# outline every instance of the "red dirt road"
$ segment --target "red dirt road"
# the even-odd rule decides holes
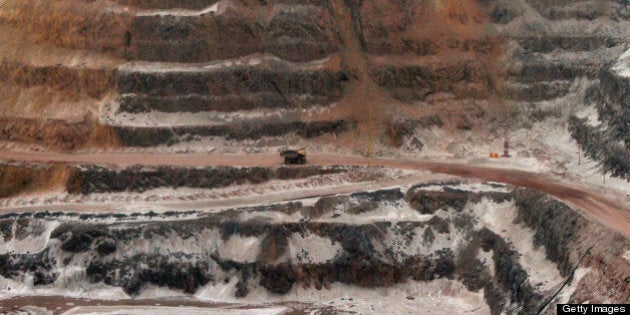
[[[470,178],[474,178],[505,183],[540,190],[580,209],[587,217],[603,224],[608,227],[620,232],[626,237],[630,237],[630,206],[622,203],[610,197],[595,192],[588,188],[561,182],[557,179],[538,173],[510,169],[486,167],[450,162],[413,161],[370,158],[354,156],[316,155],[310,154],[308,163],[314,165],[351,165],[356,166],[367,165],[401,169],[421,170]],[[11,161],[46,163],[52,162],[74,164],[103,164],[118,167],[125,167],[137,164],[154,166],[163,165],[186,166],[273,166],[280,165],[282,160],[275,154],[211,154],[203,153],[181,154],[137,154],[129,153],[79,154],[0,152],[0,160]]]

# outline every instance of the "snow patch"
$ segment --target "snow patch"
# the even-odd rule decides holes
[[[449,189],[476,193],[485,192],[496,192],[507,193],[511,191],[506,185],[501,183],[487,182],[481,183],[468,183],[450,184],[446,185],[438,183],[434,185],[426,186],[418,188],[418,190],[429,191],[445,191]]]
[[[485,226],[497,234],[511,242],[516,251],[520,254],[519,261],[528,274],[530,283],[534,286],[538,286],[542,290],[549,290],[564,280],[560,274],[555,264],[548,260],[544,250],[544,246],[534,248],[533,237],[534,231],[529,228],[522,225],[513,223],[517,216],[517,210],[513,202],[509,202],[497,203],[487,198],[483,198],[480,202],[470,206],[473,213],[477,214],[480,220],[477,224],[477,228],[481,228]]]
[[[37,253],[45,249],[49,241],[52,231],[59,225],[59,221],[50,221],[43,224],[39,221],[31,220],[23,238],[15,234],[18,233],[18,222],[17,220],[13,222],[12,231],[12,236],[9,241],[0,242],[0,254],[6,254],[10,253],[17,254]]]
[[[304,69],[317,69],[321,68],[330,60],[329,57],[324,58],[303,63],[299,63],[285,60],[270,54],[264,54],[256,53],[247,56],[235,58],[218,60],[204,63],[188,63],[166,62],[132,61],[120,66],[118,70],[122,72],[133,73],[170,73],[174,72],[179,73],[183,72],[188,73],[209,72],[232,67],[239,67],[258,66],[268,64],[277,64],[279,67],[286,66],[298,67]]]
[[[215,229],[205,229],[192,237],[184,238],[178,235],[174,231],[170,231],[167,235],[163,236],[153,235],[152,239],[136,238],[128,242],[124,242],[118,245],[118,249],[112,255],[113,258],[121,260],[132,255],[143,254],[157,254],[167,256],[176,253],[192,254],[210,251],[214,248],[220,247],[215,241],[220,239],[220,232]]]
[[[586,118],[587,120],[587,124],[593,127],[597,127],[601,125],[601,121],[599,121],[599,115],[596,107],[594,106],[589,106],[584,109],[580,111],[579,111],[574,115],[578,118],[582,119]]]
[[[493,250],[489,250],[488,252],[483,251],[483,249],[479,249],[479,251],[476,257],[476,258],[485,263],[486,267],[487,265],[490,272],[490,274],[494,279],[495,275],[495,264],[493,258],[494,251]]]
[[[425,222],[431,219],[433,215],[422,214],[412,208],[404,201],[400,200],[395,202],[387,202],[382,204],[375,210],[355,215],[339,211],[334,211],[330,214],[314,220],[315,222],[342,223],[353,225],[359,225],[377,222],[390,222],[394,223],[399,222]]]
[[[59,282],[43,286],[33,286],[33,275],[27,272],[24,276],[17,280],[8,279],[0,276],[0,299],[4,299],[16,296],[59,296],[62,292],[64,297],[77,298],[84,298],[108,300],[117,300],[128,299],[131,297],[126,294],[122,288],[107,285],[103,283],[91,283],[86,279],[75,279],[76,283],[67,289],[60,290],[59,286]],[[67,275],[72,272],[61,272]]]
[[[15,313],[10,313],[13,314],[18,314],[23,315],[21,314],[36,315],[53,315],[54,313],[46,308],[33,306],[24,306],[20,308],[20,310]]]
[[[198,315],[263,315],[276,315],[283,314],[289,311],[290,309],[282,306],[272,307],[248,308],[237,308],[233,309],[219,308],[179,307],[153,306],[80,306],[63,313],[63,315],[74,315],[81,314],[98,315],[117,314],[140,315],[179,315],[183,314]]]
[[[236,298],[232,295],[226,294],[237,283],[208,285],[198,291],[198,298],[215,302],[244,303],[251,305],[274,303],[296,302],[313,304],[311,308],[313,314],[319,314],[318,309],[328,309],[333,308],[338,311],[362,314],[395,314],[416,313],[420,310],[437,314],[489,314],[490,310],[484,300],[482,290],[476,293],[469,292],[461,282],[443,279],[439,279],[429,282],[421,282],[411,281],[386,288],[364,288],[338,283],[332,283],[328,289],[316,290],[295,285],[286,295],[277,295],[264,290],[257,290],[252,292],[245,298]]]
[[[178,298],[185,299],[189,297],[189,295],[177,290],[172,290],[167,287],[162,287],[154,285],[144,284],[144,285],[139,295],[134,298],[137,299],[174,299]]]
[[[558,295],[556,304],[564,304],[568,303],[571,297],[574,293],[578,286],[582,278],[592,270],[588,268],[581,267],[575,270],[573,281],[563,289]]]
[[[222,3],[219,1],[214,4],[200,10],[179,9],[163,10],[150,10],[138,12],[135,16],[168,16],[187,17],[200,16],[211,13],[218,14],[219,12],[219,5]]]
[[[324,263],[335,259],[335,258],[343,253],[343,247],[338,243],[333,243],[331,239],[327,238],[323,238],[310,233],[304,236],[297,233],[293,233],[288,242],[292,260],[300,262],[300,261],[312,263]]]
[[[227,260],[244,263],[249,263],[257,261],[261,245],[261,239],[257,237],[244,237],[237,235],[233,235],[226,241],[220,240],[218,250],[222,259]]]
[[[620,56],[620,57],[617,64],[614,66],[613,70],[617,72],[618,75],[625,77],[630,77],[630,49],[626,51]]]
[[[228,283],[222,281],[218,281],[214,283],[210,283],[198,289],[195,295],[195,297],[201,300],[222,302],[227,301],[233,300],[236,290],[236,286],[239,281],[239,277],[231,277]]]

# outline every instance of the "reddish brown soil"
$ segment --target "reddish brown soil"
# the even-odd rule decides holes
[[[87,146],[99,148],[107,148],[120,147],[121,145],[119,138],[112,128],[102,125],[88,115],[77,121],[70,121],[59,119],[47,119],[12,117],[0,117],[0,139],[47,146],[49,150],[68,151],[83,148]]]
[[[64,165],[58,164],[54,164],[37,167],[28,167],[13,165],[4,165],[0,167],[0,198],[17,195],[24,193],[54,191],[64,191],[71,176],[72,169]]]
[[[478,109],[484,112],[500,115],[505,109],[496,91],[503,80],[501,58],[505,52],[505,43],[492,29],[490,20],[482,7],[475,0],[446,0],[424,1],[418,3],[383,0],[358,3],[353,1],[333,0],[330,7],[342,44],[340,52],[341,66],[352,76],[342,99],[337,107],[317,117],[306,117],[306,119],[342,119],[357,123],[357,130],[332,141],[338,145],[365,151],[377,140],[392,145],[397,145],[396,132],[392,130],[392,121],[399,119],[413,119],[438,114],[444,118],[446,129],[454,129],[462,126],[461,120],[469,121],[470,108],[451,102],[437,102],[438,106],[425,106],[421,103],[403,102],[394,99],[388,90],[376,83],[372,71],[381,66],[397,67],[427,65],[433,68],[441,67],[457,71],[461,69],[457,65],[449,68],[444,65],[456,65],[467,59],[477,64],[481,70],[477,85],[471,85],[450,91],[457,98],[479,97],[488,100],[486,109]],[[423,43],[433,48],[425,55],[408,47],[409,43],[416,45]],[[472,127],[485,126],[485,122],[471,122]],[[450,86],[453,82],[438,82],[437,86]],[[360,16],[362,28],[358,29],[356,15]],[[448,74],[445,81],[458,76]]]
[[[0,139],[47,146],[52,149],[73,150],[88,145],[99,147],[117,146],[117,140],[92,118],[97,109],[99,101],[115,89],[114,73],[117,65],[123,62],[125,51],[125,34],[129,28],[133,12],[115,12],[109,0],[86,1],[51,1],[26,0],[4,2],[0,11],[0,83]]]

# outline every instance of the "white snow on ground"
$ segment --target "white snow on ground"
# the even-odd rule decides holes
[[[213,13],[217,14],[219,11],[219,7],[222,1],[219,1],[214,4],[200,10],[179,9],[163,10],[151,10],[141,11],[136,14],[136,16],[175,16],[182,17],[199,16],[204,15],[209,13]]]
[[[566,180],[582,185],[586,184],[595,190],[600,192],[604,192],[609,196],[617,197],[630,203],[630,184],[625,180],[613,177],[608,175],[604,177],[599,166],[599,162],[587,158],[579,148],[576,141],[572,137],[566,128],[544,124],[540,124],[536,126],[538,135],[532,140],[541,142],[551,165],[552,170],[556,171],[554,175]],[[551,134],[554,136],[542,136],[545,134]],[[577,153],[581,153],[579,160]]]
[[[366,169],[351,169],[346,173],[322,175],[303,179],[291,180],[274,180],[260,184],[235,185],[216,189],[178,188],[161,188],[139,193],[99,193],[87,195],[51,194],[44,194],[27,197],[21,196],[0,201],[0,211],[11,213],[27,210],[55,211],[55,209],[93,213],[129,213],[145,211],[160,213],[177,210],[192,210],[213,211],[233,207],[259,205],[290,200],[298,201],[306,197],[330,194],[347,193],[392,187],[396,188],[402,185],[410,185],[425,180],[441,180],[449,177],[414,171],[396,171],[378,168],[368,168]],[[109,224],[118,220],[111,217]]]
[[[341,223],[361,225],[362,224],[368,224],[374,222],[390,222],[395,223],[403,221],[420,222],[424,222],[430,220],[433,215],[424,215],[413,209],[405,202],[388,202],[381,205],[375,210],[355,215],[349,214],[345,212],[334,212],[312,221],[318,222]]]
[[[191,296],[181,291],[172,290],[167,287],[163,287],[157,286],[150,284],[144,284],[142,289],[139,295],[135,296],[134,299],[154,299],[157,297],[169,299],[179,298],[186,299]]]
[[[311,233],[303,236],[297,233],[293,233],[288,240],[290,257],[292,261],[302,261],[314,263],[320,263],[332,260],[343,252],[343,249],[340,243],[333,244],[331,239],[320,237]],[[306,257],[304,254],[306,252]]]
[[[433,254],[437,251],[445,249],[450,249],[455,252],[466,242],[460,232],[456,230],[452,224],[449,225],[450,233],[438,233],[433,230],[434,239],[429,242],[425,242],[423,235],[428,227],[415,227],[412,232],[415,235],[411,243],[405,235],[397,235],[388,230],[384,234],[382,244],[388,244],[388,247],[395,247],[397,246],[406,248],[404,252],[394,252],[396,261],[404,262],[405,257],[419,255],[428,255]],[[389,255],[384,247],[377,243],[375,246],[375,250],[385,257]],[[427,215],[429,220],[434,215]],[[442,215],[436,213],[437,216]]]
[[[577,78],[571,88],[571,93],[563,97],[557,99],[536,103],[536,107],[542,110],[549,110],[551,114],[548,119],[532,124],[531,128],[504,130],[497,134],[488,135],[474,131],[461,131],[449,132],[434,128],[415,131],[415,136],[426,145],[422,151],[413,150],[408,147],[406,152],[398,152],[394,155],[403,159],[445,161],[473,165],[520,170],[540,173],[557,179],[561,181],[586,186],[626,203],[630,203],[630,183],[621,179],[606,176],[605,181],[598,162],[587,159],[567,130],[567,120],[570,115],[574,114],[582,118],[588,118],[589,123],[594,126],[599,126],[598,116],[594,106],[584,106],[584,96],[587,89],[593,86],[594,81],[584,78]],[[492,159],[488,157],[489,152],[503,153],[503,137],[509,137],[510,158]],[[623,55],[630,63],[630,49]],[[556,57],[561,59],[564,54]],[[577,159],[580,151],[582,156]]]
[[[53,311],[48,310],[45,308],[33,306],[25,306],[20,308],[20,311],[10,314],[29,315],[54,315]]]
[[[228,283],[222,281],[218,281],[214,283],[210,283],[198,289],[194,296],[199,299],[203,300],[216,301],[232,301],[235,303],[239,303],[234,297],[236,290],[236,286],[239,281],[239,277],[231,277]]]
[[[226,242],[221,241],[218,248],[220,256],[225,260],[230,260],[245,263],[249,263],[257,261],[260,252],[261,238],[257,237],[245,237],[237,235],[232,235]]]
[[[399,222],[403,221],[420,222],[424,222],[429,220],[434,216],[421,214],[417,211],[412,209],[405,201],[391,203],[391,202],[381,204],[377,209],[358,214],[351,214],[339,209],[325,214],[320,217],[308,220],[312,222],[333,223],[342,223],[352,225],[360,225],[378,222]],[[263,220],[271,222],[300,222],[307,219],[299,213],[289,215],[281,212],[273,211],[267,211],[265,212],[243,212],[239,218],[242,221],[257,220]],[[384,189],[394,188],[396,187],[384,187]]]
[[[245,110],[225,112],[210,111],[196,112],[182,112],[172,113],[156,111],[138,114],[122,112],[118,112],[119,104],[114,102],[101,107],[101,120],[109,125],[114,126],[157,127],[166,127],[173,128],[185,126],[213,126],[231,123],[251,122],[256,120],[260,120],[272,123],[285,123],[297,121],[305,113],[320,111],[329,106],[315,105],[306,109],[267,109]],[[290,97],[300,97],[295,94]]]
[[[510,191],[510,190],[505,184],[488,182],[481,183],[464,183],[452,185],[445,185],[437,183],[433,185],[418,188],[419,190],[428,191],[445,191],[450,188],[456,190],[472,192],[476,193],[483,192],[499,192],[506,193]]]
[[[483,289],[476,293],[470,292],[459,282],[441,279],[428,282],[418,282],[412,281],[387,288],[361,288],[354,286],[337,283],[332,284],[329,289],[317,290],[300,286],[294,286],[289,293],[282,295],[276,295],[263,290],[252,291],[247,297],[240,299],[234,298],[236,280],[226,284],[221,282],[216,285],[209,285],[199,290],[196,297],[215,302],[246,303],[253,305],[264,303],[292,302],[313,303],[311,314],[321,314],[318,309],[325,307],[334,307],[344,311],[362,314],[404,314],[408,313],[463,314],[488,314],[490,310],[483,299]]]
[[[630,49],[629,49],[621,55],[617,64],[613,69],[621,76],[628,77],[630,77]]]
[[[476,258],[480,260],[485,263],[486,267],[487,265],[490,272],[490,274],[493,278],[495,275],[495,264],[493,258],[493,250],[486,252],[481,249],[480,248]]]
[[[17,254],[36,253],[45,249],[48,243],[51,232],[59,225],[59,221],[52,221],[44,223],[29,222],[29,227],[23,236],[16,235],[18,227],[17,226],[18,222],[14,221],[12,228],[12,237],[7,241],[0,242],[0,254],[5,254],[10,253]]]
[[[589,268],[585,268],[581,267],[575,270],[573,281],[569,285],[565,286],[563,290],[558,294],[557,299],[555,303],[560,304],[564,304],[568,303],[571,297],[577,288],[579,283],[583,277],[592,270]]]
[[[418,132],[417,136],[427,145],[431,145],[435,148],[418,152],[407,152],[399,156],[407,159],[444,161],[497,168],[515,169],[530,172],[537,172],[564,182],[585,186],[626,203],[630,203],[630,183],[623,179],[613,178],[609,175],[604,178],[598,162],[586,157],[568,131],[566,124],[568,114],[576,114],[580,117],[587,117],[592,125],[598,125],[595,109],[584,106],[574,106],[583,102],[582,97],[577,97],[573,95],[545,104],[550,109],[561,111],[561,118],[553,118],[533,124],[531,128],[514,130],[502,135],[483,139],[472,133],[464,132],[452,136],[425,131]],[[511,158],[492,159],[488,158],[488,152],[503,152],[503,136],[509,136]],[[460,144],[462,153],[456,150],[448,154],[444,153],[448,144],[444,139],[460,139],[453,143]],[[583,88],[588,87],[588,82],[581,82]]]
[[[125,73],[129,72],[134,73],[170,73],[174,72],[179,73],[183,72],[192,73],[199,73],[213,71],[226,68],[247,66],[251,67],[256,66],[263,66],[270,63],[277,64],[281,67],[282,65],[296,67],[303,69],[317,69],[322,68],[329,61],[329,57],[302,63],[293,62],[285,60],[270,54],[264,54],[256,53],[251,55],[229,59],[218,60],[204,63],[186,63],[164,62],[132,61],[118,67],[119,71]]]
[[[221,237],[219,231],[214,229],[204,229],[202,232],[196,233],[194,237],[184,238],[172,232],[164,236],[153,235],[153,239],[149,240],[142,238],[135,238],[129,242],[125,242],[119,245],[117,251],[113,253],[111,257],[117,259],[121,260],[134,254],[153,253],[167,256],[170,254],[180,252],[187,254],[205,252],[215,248],[222,248],[220,243]]]
[[[349,173],[329,174],[302,179],[290,180],[273,180],[260,184],[233,185],[225,187],[212,189],[192,188],[158,188],[139,193],[134,192],[114,193],[96,193],[88,195],[69,195],[49,194],[25,198],[25,196],[0,200],[0,207],[9,208],[13,207],[43,205],[50,205],[70,203],[92,204],[96,205],[104,203],[125,203],[125,204],[146,202],[153,205],[158,201],[169,202],[203,200],[217,200],[250,195],[263,196],[276,192],[280,193],[338,186],[356,183],[371,179],[382,179],[387,175],[379,170],[364,172],[360,170],[350,170]]]
[[[509,202],[497,203],[487,198],[482,198],[481,202],[470,205],[472,212],[479,216],[478,228],[486,227],[501,236],[507,239],[520,254],[519,261],[528,274],[530,283],[533,287],[539,285],[541,290],[549,290],[563,281],[563,277],[560,274],[555,264],[547,260],[544,247],[534,248],[533,239],[534,231],[529,228],[522,225],[513,223],[517,216],[517,211],[513,202]]]
[[[580,111],[579,111],[575,114],[576,116],[577,117],[581,119],[586,118],[587,120],[588,125],[595,127],[599,126],[601,125],[601,121],[599,121],[599,115],[596,107],[594,106],[589,106],[584,109]]]
[[[283,314],[289,311],[290,309],[282,307],[239,308],[237,309],[215,308],[180,307],[150,306],[82,306],[71,309],[61,315],[76,315],[80,314],[99,315],[116,314],[139,315],[180,315],[184,314],[197,315],[276,315]]]
[[[58,296],[62,291],[64,296],[76,298],[87,298],[109,300],[114,300],[129,299],[130,297],[126,294],[122,288],[118,287],[109,286],[102,283],[89,283],[85,278],[67,288],[61,288],[58,283],[42,286],[33,286],[33,274],[28,274],[19,281],[4,278],[0,275],[0,299],[9,298],[15,296]]]
[[[319,307],[332,306],[348,311],[356,311],[360,313],[400,313],[423,310],[439,313],[489,313],[481,292],[475,293],[468,292],[460,283],[446,280],[438,280],[430,282],[410,282],[389,288],[366,289],[334,283],[329,290],[305,289],[296,285],[289,294],[282,296],[270,294],[263,290],[257,290],[244,299],[233,298],[238,277],[231,277],[231,281],[227,283],[220,281],[205,286],[197,292],[196,297],[219,302],[260,304],[292,301],[315,303],[314,311]],[[511,241],[521,256],[519,261],[528,273],[532,285],[542,284],[543,291],[557,285],[563,281],[554,265],[545,259],[544,248],[534,249],[532,243],[532,230],[512,224],[517,211],[511,202],[497,203],[484,198],[479,204],[469,204],[465,210],[479,218],[477,229],[485,226]],[[222,258],[243,262],[257,261],[261,238],[233,236],[224,241],[216,230],[206,230],[200,235],[185,239],[175,235],[155,236],[152,241],[139,240],[127,245],[121,245],[112,256],[113,260],[121,253],[160,252],[163,256],[176,251],[191,252],[213,252],[215,248]],[[59,268],[60,275],[55,284],[34,289],[31,274],[18,282],[0,278],[0,297],[11,294],[30,295],[55,295],[62,291],[68,296],[110,299],[129,298],[121,289],[99,284],[90,284],[86,282],[84,267]],[[341,246],[311,234],[302,235],[294,234],[289,237],[289,257],[295,261],[302,258],[317,262],[329,261],[342,251]],[[380,209],[354,216],[342,213],[336,218],[320,218],[324,221],[340,220],[348,223],[357,222],[354,218],[361,217],[362,223],[377,220],[395,221],[402,217],[406,220],[429,220],[433,215],[418,215],[404,203],[384,203]],[[449,234],[436,233],[432,244],[423,244],[421,237],[417,238],[418,244],[410,244],[408,254],[425,254],[443,248],[451,248],[455,250],[464,243],[461,233],[451,223]],[[142,292],[141,298],[159,298],[181,296],[181,292],[155,287],[150,287]],[[300,213],[291,216],[278,212],[249,212],[249,219],[271,218],[283,221],[299,219]],[[493,270],[492,253],[480,251],[477,255]],[[404,242],[403,238],[388,233],[383,237],[386,243]],[[440,210],[435,215],[448,217],[452,212]],[[423,235],[425,228],[416,228],[415,235]],[[82,257],[75,255],[75,262],[81,261]],[[301,254],[302,248],[308,252],[308,256]],[[411,210],[417,217],[411,217]],[[12,286],[11,292],[5,289]]]

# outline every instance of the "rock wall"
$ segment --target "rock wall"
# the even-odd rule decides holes
[[[0,198],[12,197],[17,195],[35,192],[51,192],[64,190],[69,179],[76,175],[76,170],[66,166],[54,164],[48,165],[31,165],[27,167],[22,165],[14,164],[0,164]]]
[[[339,41],[334,32],[334,23],[324,7],[300,2],[288,4],[259,2],[255,1],[236,1],[229,3],[221,2],[217,3],[217,14],[208,14],[187,16],[155,15],[135,16],[131,30],[132,38],[130,42],[131,58],[149,61],[178,62],[203,62],[240,57],[257,53],[266,53],[291,61],[307,61],[325,58],[339,49]]]
[[[154,189],[163,188],[182,188],[180,187],[211,189],[226,187],[232,185],[259,184],[274,180],[280,181],[298,179],[330,174],[338,174],[347,172],[353,168],[339,166],[325,167],[314,166],[296,167],[286,167],[282,166],[273,168],[253,167],[254,168],[222,167],[192,168],[167,166],[159,167],[144,167],[139,165],[121,169],[110,169],[98,166],[71,166],[59,164],[29,164],[5,163],[0,165],[0,198],[13,197],[18,195],[37,191],[44,192],[57,190],[70,193],[87,195],[95,193],[122,192],[143,192]]]
[[[97,136],[103,129],[96,116],[100,102],[115,89],[115,70],[124,54],[124,35],[130,23],[130,12],[111,10],[112,3],[108,1],[81,1],[77,2],[51,1],[28,1],[8,1],[0,10],[0,23],[2,30],[0,34],[0,81],[2,85],[0,92],[0,111],[3,119],[1,140],[34,144],[52,149],[74,150],[87,146],[108,146],[116,143],[115,139],[108,139],[108,143],[89,142],[85,140]]]
[[[630,148],[630,110],[627,105],[629,100],[627,94],[630,90],[630,79],[621,75],[612,69],[601,70],[597,87],[587,94],[585,102],[594,103],[597,109],[598,119],[602,124],[593,127],[586,119],[580,119],[571,116],[569,127],[573,137],[584,150],[588,157],[601,163],[603,171],[614,176],[630,180],[630,160],[629,156]]]
[[[8,6],[1,11],[5,43],[11,43],[21,36],[16,28],[21,23],[33,29],[47,29],[48,35],[28,41],[18,49],[0,48],[3,58],[0,79],[7,84],[0,91],[2,112],[12,117],[34,119],[45,134],[50,119],[73,120],[100,112],[100,117],[88,117],[83,120],[94,128],[83,132],[94,133],[97,128],[107,128],[112,136],[106,145],[147,146],[165,145],[178,141],[166,136],[168,123],[156,126],[146,118],[156,112],[170,122],[183,113],[204,113],[203,117],[217,115],[216,122],[204,117],[181,128],[184,133],[204,137],[256,138],[255,135],[232,136],[233,122],[218,115],[224,113],[255,114],[261,111],[289,110],[297,114],[291,122],[299,135],[326,134],[311,130],[309,124],[330,130],[329,121],[357,123],[359,132],[365,129],[362,125],[374,120],[377,125],[367,129],[376,130],[383,143],[398,144],[409,139],[391,138],[389,127],[400,120],[421,121],[424,115],[449,112],[441,118],[447,126],[465,130],[502,123],[501,115],[524,121],[545,102],[562,99],[575,92],[578,80],[592,83],[599,79],[600,70],[619,55],[627,41],[628,7],[623,1],[538,2],[493,0],[475,1],[362,1],[316,0],[310,1],[192,0],[175,3],[158,0],[118,0],[65,5],[47,4]],[[27,136],[28,128],[17,128],[10,140],[20,142],[33,141],[56,148],[54,144]],[[327,116],[306,112],[318,106],[328,107],[338,107]],[[44,110],[23,110],[27,98]],[[238,128],[256,129],[261,126],[245,120]],[[469,106],[478,107],[483,114],[470,118]],[[267,130],[264,134],[280,138],[288,133]],[[37,11],[45,9],[54,13],[37,20]],[[63,148],[72,149],[100,144],[88,142]],[[417,117],[402,117],[398,112],[417,111]],[[354,128],[343,128],[334,132],[350,131]],[[160,140],[149,141],[144,134]],[[38,51],[50,51],[47,57]],[[273,126],[266,129],[290,128]]]
[[[630,275],[630,266],[627,261],[626,252],[629,245],[629,240],[619,233],[608,230],[602,226],[589,220],[564,204],[539,192],[525,189],[517,189],[514,194],[519,213],[518,221],[524,223],[535,231],[534,240],[536,246],[544,246],[548,259],[556,263],[563,276],[570,276],[576,267],[589,268],[589,272],[582,279],[574,280],[573,286],[577,288],[569,299],[569,303],[618,303],[630,299],[630,285],[627,280]],[[547,313],[553,314],[554,310],[548,308]],[[578,264],[583,255],[585,255],[582,264]]]
[[[127,146],[136,146],[145,147],[161,145],[170,145],[189,140],[198,139],[203,136],[222,137],[229,139],[239,140],[252,139],[260,139],[263,137],[274,137],[295,134],[305,138],[311,138],[319,136],[323,134],[332,134],[337,135],[351,129],[353,124],[342,121],[284,122],[274,120],[266,121],[258,120],[252,124],[246,122],[212,126],[160,127],[156,128],[144,127],[115,127],[114,129],[123,144]]]
[[[289,294],[297,285],[323,291],[336,282],[362,287],[384,288],[407,281],[430,281],[442,278],[460,281],[472,292],[482,291],[493,314],[508,312],[529,314],[538,310],[555,292],[555,285],[570,275],[584,249],[589,232],[598,231],[598,236],[615,240],[613,248],[595,250],[582,267],[593,269],[588,275],[611,290],[590,286],[583,279],[572,299],[579,302],[590,296],[617,301],[627,300],[630,290],[622,280],[627,268],[617,268],[615,277],[603,277],[623,255],[620,251],[628,242],[585,219],[565,205],[535,191],[487,185],[477,193],[458,182],[420,184],[405,192],[395,189],[321,198],[312,205],[293,203],[225,210],[213,213],[117,214],[86,215],[53,213],[5,215],[0,219],[0,241],[21,245],[0,254],[0,274],[19,283],[28,277],[37,286],[54,286],[61,291],[81,287],[85,290],[103,284],[122,288],[130,295],[140,294],[149,284],[193,294],[207,287],[223,287],[236,297],[245,299],[253,291],[263,289],[276,294]],[[493,216],[497,220],[513,209],[516,221],[500,221],[530,234],[532,244],[524,244],[503,231],[486,218]],[[543,252],[542,267],[534,267],[522,256],[539,257],[523,250]],[[559,276],[535,276],[542,268]],[[391,214],[396,214],[400,219],[391,221]],[[286,216],[286,220],[276,221],[277,216]]]
[[[273,180],[285,180],[305,178],[311,176],[340,173],[346,171],[346,168],[340,167],[323,168],[314,166],[295,168],[288,167],[268,168],[257,167],[253,168],[220,167],[196,168],[161,167],[152,168],[137,166],[119,170],[109,170],[104,167],[90,167],[77,169],[72,177],[68,181],[67,185],[69,193],[80,193],[85,194],[111,192],[141,192],[158,188],[178,188],[182,187],[210,189],[249,183],[258,184]]]

